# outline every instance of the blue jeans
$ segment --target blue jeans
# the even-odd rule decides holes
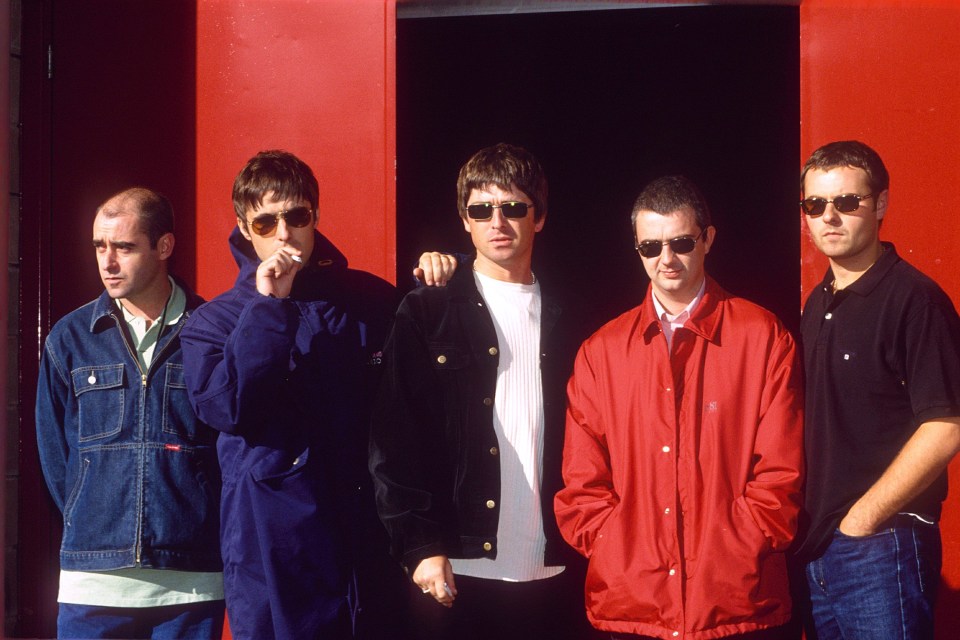
[[[113,639],[196,640],[221,640],[224,619],[224,600],[155,607],[135,608],[108,607],[60,603],[58,617],[58,639],[96,638]]]
[[[884,528],[872,535],[861,537],[846,536],[837,530],[826,552],[806,566],[806,576],[810,592],[813,618],[819,640],[919,640],[933,638],[933,613],[941,566],[941,543],[939,526],[924,523],[910,516],[898,515]]]

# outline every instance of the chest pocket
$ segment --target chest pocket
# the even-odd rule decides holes
[[[182,439],[192,442],[208,443],[213,441],[216,432],[199,422],[190,405],[184,377],[182,364],[169,364],[165,367],[162,429],[165,433],[175,435]]]
[[[124,364],[77,368],[71,372],[73,386],[79,409],[79,441],[83,442],[118,434],[121,430],[124,418]]]
[[[432,364],[435,370],[439,372],[451,370],[457,370],[468,366],[470,359],[469,353],[463,349],[453,345],[445,344],[433,344],[428,346],[429,351]]]

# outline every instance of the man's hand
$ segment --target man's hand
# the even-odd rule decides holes
[[[457,268],[457,260],[453,255],[436,252],[426,252],[421,255],[417,266],[413,271],[413,275],[427,286],[444,286],[450,280]]]
[[[838,526],[840,532],[846,535],[860,537],[873,534],[883,523],[896,514],[930,485],[947,467],[953,458],[960,450],[960,417],[949,417],[924,422],[917,429],[882,475],[850,509]]]
[[[425,596],[430,595],[439,603],[448,608],[452,607],[457,594],[452,567],[447,557],[442,554],[424,559],[419,563],[412,576],[413,581],[422,591]]]
[[[847,536],[854,537],[863,537],[871,535],[876,532],[875,527],[871,526],[868,522],[864,521],[851,509],[838,525],[840,532]]]
[[[292,289],[294,278],[303,265],[300,250],[285,246],[278,249],[270,256],[261,262],[256,273],[256,287],[258,292],[263,295],[281,298],[287,297]]]

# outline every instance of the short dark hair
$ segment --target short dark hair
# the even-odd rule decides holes
[[[804,184],[807,173],[813,169],[824,171],[844,167],[858,168],[865,172],[871,192],[876,195],[889,188],[889,174],[882,160],[876,151],[864,143],[856,140],[832,142],[824,145],[813,152],[802,168],[800,179],[800,191],[804,193]]]
[[[260,152],[250,159],[236,177],[233,188],[232,196],[236,215],[245,224],[247,210],[259,207],[268,193],[273,192],[273,197],[278,200],[298,200],[307,201],[315,212],[317,211],[319,190],[318,183],[312,171],[308,165],[291,153],[281,150],[268,150]]]
[[[647,184],[635,201],[631,215],[631,225],[635,236],[636,228],[636,219],[640,211],[651,211],[663,215],[667,215],[686,206],[691,208],[695,216],[695,220],[701,229],[705,229],[712,224],[711,214],[703,194],[691,180],[681,175],[659,177]]]
[[[137,216],[140,229],[147,235],[151,249],[155,249],[159,240],[163,235],[174,232],[174,213],[170,201],[163,195],[150,189],[142,187],[134,187],[116,193],[98,208],[98,214],[102,214],[109,219],[124,214],[133,214]],[[113,209],[106,208],[106,204],[116,199],[121,203],[120,207]]]
[[[457,181],[458,209],[461,216],[466,217],[468,200],[472,189],[482,189],[490,185],[494,185],[505,191],[517,188],[533,201],[535,221],[541,219],[547,212],[548,185],[544,170],[535,156],[524,148],[506,143],[500,143],[476,152],[461,168]]]

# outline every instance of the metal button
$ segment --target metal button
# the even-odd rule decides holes
[[[491,347],[488,349],[488,353],[492,356],[493,356],[497,355],[498,351],[497,347]]]
[[[665,515],[669,515],[670,513],[670,509],[668,506],[666,509],[665,507],[664,513]]]
[[[495,446],[494,446],[489,449],[489,453],[494,456],[498,455],[499,452],[497,447]]]
[[[446,355],[441,355],[437,357],[437,362],[441,364],[442,364],[446,363],[447,359]]]
[[[95,384],[97,380],[97,379],[94,374],[93,376],[92,374],[88,377],[87,382],[90,384]]]
[[[669,453],[670,451],[670,447],[665,445],[665,446],[662,447],[662,451],[665,453]]]
[[[671,576],[675,575],[676,571],[675,569],[670,569],[668,572],[670,576]]]
[[[488,407],[492,405],[493,403],[493,399],[488,397],[483,399],[483,404]]]
[[[483,550],[488,551],[492,550],[493,546],[490,542],[487,542],[483,543]]]
[[[824,317],[828,320],[832,318],[832,314],[831,312],[827,312]]]
[[[494,500],[487,500],[485,504],[488,509],[492,509],[495,508],[496,504]]]

